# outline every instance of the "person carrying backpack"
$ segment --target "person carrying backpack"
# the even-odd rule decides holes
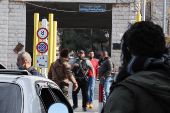
[[[106,103],[102,110],[102,113],[160,113],[170,113],[170,68],[168,52],[167,47],[166,49],[164,34],[162,29],[160,26],[148,21],[143,21],[134,24],[125,32],[123,37],[121,41],[122,58],[123,67],[119,74],[115,78],[110,89],[110,94]]]

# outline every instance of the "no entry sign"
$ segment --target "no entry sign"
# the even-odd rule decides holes
[[[36,48],[39,53],[43,53],[42,54],[47,52],[48,51],[48,47],[47,43],[43,42],[39,42],[36,47]]]
[[[43,40],[47,38],[49,34],[47,29],[45,28],[40,28],[37,30],[37,34],[38,38]]]

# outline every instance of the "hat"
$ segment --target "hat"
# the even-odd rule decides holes
[[[84,53],[82,54],[86,53],[82,50],[80,50],[79,53]]]

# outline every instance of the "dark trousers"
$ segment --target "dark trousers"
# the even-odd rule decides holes
[[[73,105],[78,106],[78,102],[77,95],[78,94],[80,89],[81,89],[82,93],[82,99],[83,97],[82,101],[83,99],[82,103],[82,107],[86,107],[86,105],[88,97],[88,80],[87,82],[84,78],[82,79],[76,78],[77,84],[78,82],[78,87],[76,91],[72,91]]]

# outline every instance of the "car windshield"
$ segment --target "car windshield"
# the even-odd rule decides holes
[[[3,113],[21,113],[21,106],[22,100],[21,95],[21,91],[19,86],[14,84],[8,83],[0,83],[0,112]]]

